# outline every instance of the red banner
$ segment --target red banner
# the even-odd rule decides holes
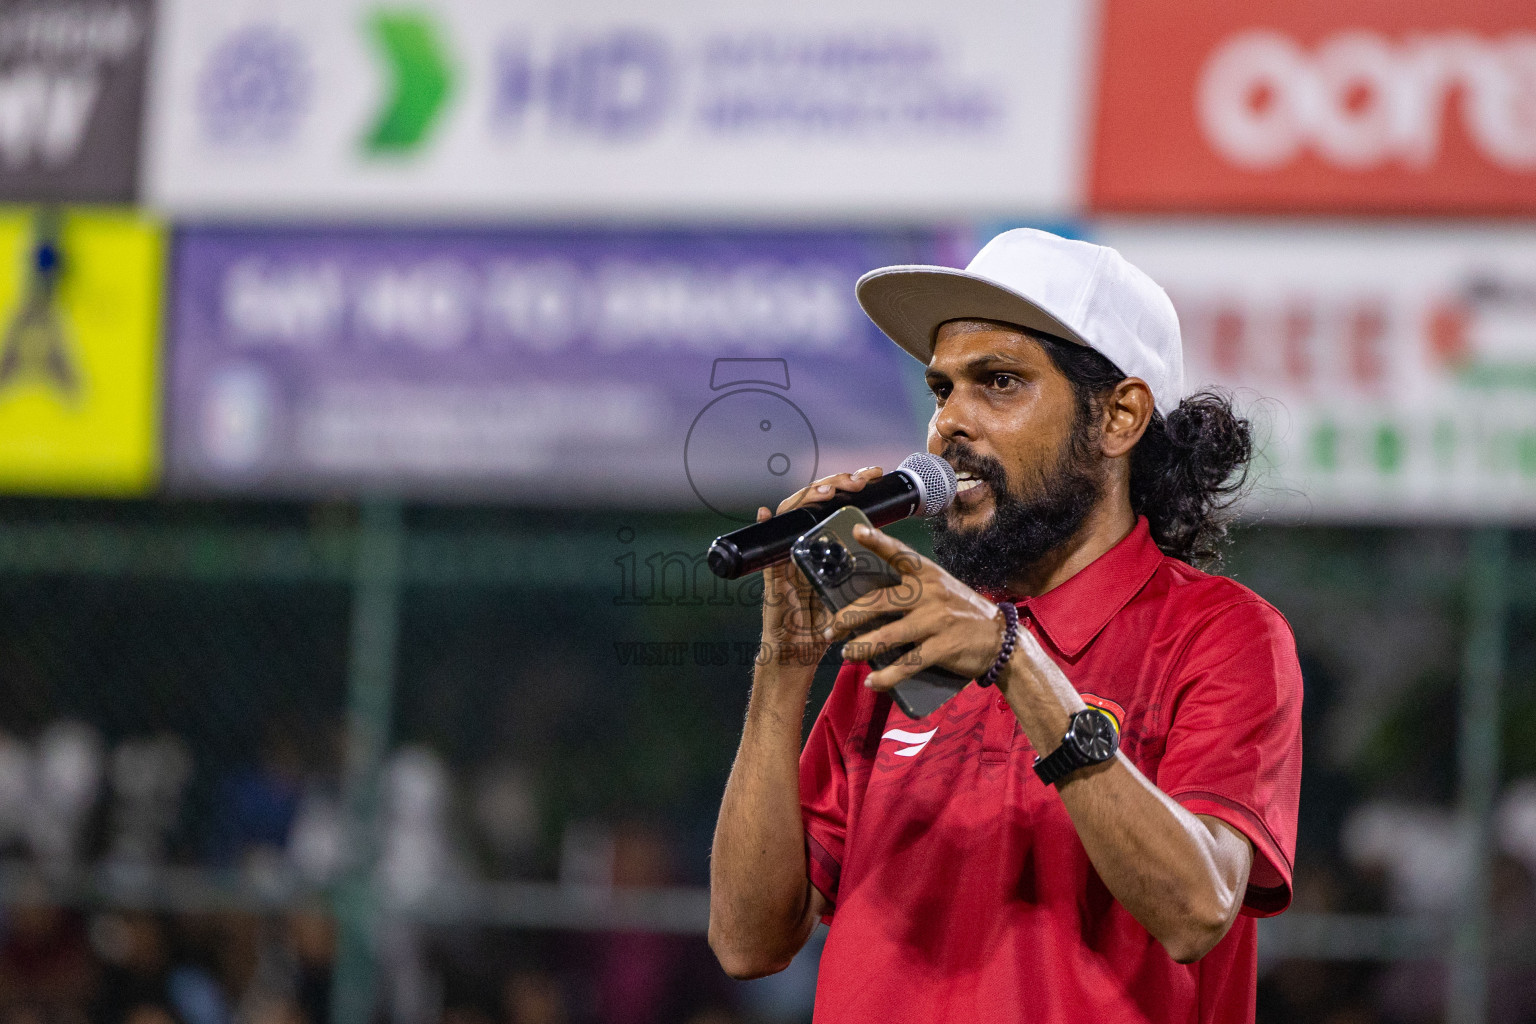
[[[1536,213],[1536,5],[1527,0],[1358,0],[1344,5],[1333,0],[1107,0],[1099,72],[1091,193],[1094,208],[1106,211],[1409,213]]]

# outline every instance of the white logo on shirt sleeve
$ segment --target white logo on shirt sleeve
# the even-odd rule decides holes
[[[882,740],[893,739],[899,742],[911,744],[895,751],[895,756],[910,757],[917,756],[937,732],[936,728],[922,733],[916,733],[899,729],[892,729],[882,734]]]

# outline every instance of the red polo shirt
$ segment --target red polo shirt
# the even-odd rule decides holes
[[[1202,573],[1159,552],[1143,518],[1129,536],[1060,587],[1019,604],[1022,620],[1089,703],[1108,709],[1121,721],[1121,751],[1159,788],[1192,812],[1218,817],[1252,840],[1255,856],[1242,913],[1222,941],[1196,964],[1179,965],[1113,897],[1092,866],[1056,790],[1041,783],[1032,770],[1035,752],[999,692],[971,685],[927,718],[915,721],[862,685],[866,667],[845,664],[801,754],[800,782],[811,881],[833,904],[816,999],[816,1020],[830,1024],[928,1022],[1241,1022],[1255,1019],[1256,917],[1280,913],[1290,902],[1300,771],[1301,680],[1291,629],[1276,610],[1235,581]]]

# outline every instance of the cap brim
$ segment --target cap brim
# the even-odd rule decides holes
[[[980,319],[1013,324],[1087,345],[1086,341],[1031,298],[964,270],[938,266],[910,265],[880,268],[864,274],[856,284],[856,297],[867,315],[894,342],[925,365],[931,361],[937,328],[945,322],[958,319]]]

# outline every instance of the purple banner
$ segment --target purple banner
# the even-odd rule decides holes
[[[366,490],[418,495],[504,498],[527,504],[603,501],[637,505],[705,504],[729,515],[780,498],[820,475],[876,463],[889,468],[922,445],[928,405],[917,364],[873,328],[852,296],[857,275],[878,265],[949,260],[944,236],[887,232],[322,230],[193,228],[178,236],[171,355],[169,481],[182,489],[304,494]]]

